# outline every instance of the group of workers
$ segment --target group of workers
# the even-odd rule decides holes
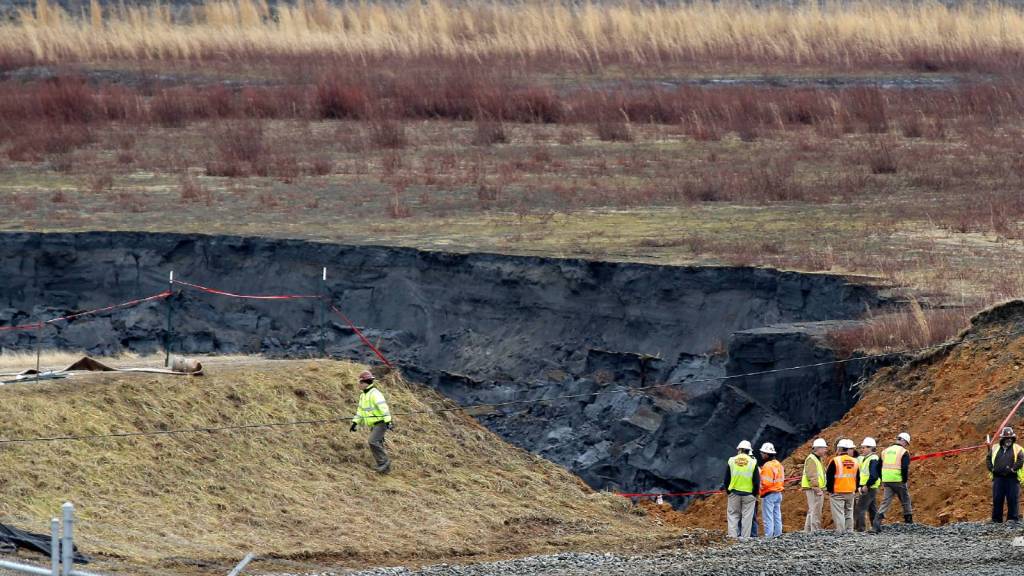
[[[804,460],[800,486],[806,497],[807,511],[804,526],[804,532],[821,531],[825,494],[829,495],[831,513],[836,532],[868,531],[879,532],[895,498],[900,501],[905,523],[913,523],[912,501],[908,489],[911,435],[903,431],[896,438],[894,443],[878,454],[876,440],[865,436],[858,450],[852,440],[843,438],[837,442],[835,455],[824,464],[829,451],[828,443],[822,437],[813,441],[810,454]],[[764,537],[778,537],[783,532],[781,507],[786,480],[785,470],[772,443],[766,441],[760,448],[760,467],[749,441],[743,439],[737,447],[737,454],[728,460],[723,488],[727,493],[728,535],[737,539],[755,535],[757,505],[760,497]],[[1005,427],[986,456],[986,464],[992,483],[992,522],[1003,522],[1005,509],[1007,521],[1019,521],[1020,484],[1024,481],[1024,449],[1016,441],[1016,435],[1011,427]],[[375,376],[369,371],[363,371],[357,378],[362,389],[349,431],[355,432],[360,425],[370,428],[369,445],[378,473],[387,474],[392,468],[384,443],[385,433],[393,428],[393,419],[386,399],[375,383]],[[879,490],[884,491],[881,506],[876,505]]]
[[[851,439],[840,439],[836,445],[835,455],[824,464],[830,448],[825,440],[820,437],[812,442],[811,452],[804,460],[800,486],[806,497],[807,510],[804,526],[804,532],[821,531],[825,494],[829,495],[831,513],[835,532],[880,532],[883,522],[895,499],[900,501],[905,523],[913,523],[913,508],[908,486],[911,458],[909,451],[911,435],[902,431],[891,445],[878,454],[875,438],[865,437],[858,448]],[[723,488],[727,493],[728,536],[735,538],[756,536],[756,512],[759,496],[764,537],[774,537],[782,534],[781,506],[786,476],[772,443],[765,442],[760,449],[760,467],[754,457],[751,442],[744,440],[737,447],[737,454],[728,460]],[[1016,435],[1010,426],[1001,430],[998,444],[993,445],[986,456],[986,464],[992,483],[992,522],[1003,522],[1004,504],[1007,521],[1018,522],[1020,486],[1024,478],[1024,449],[1016,443]],[[883,492],[882,504],[877,506],[878,490]]]

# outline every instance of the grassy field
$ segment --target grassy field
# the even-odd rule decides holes
[[[146,230],[247,234],[444,249],[685,264],[751,265],[863,275],[899,287],[923,304],[977,308],[1024,291],[1024,143],[1024,87],[1019,80],[1024,13],[1013,7],[867,3],[844,7],[759,8],[749,5],[456,5],[441,3],[399,5],[310,3],[276,8],[246,1],[175,10],[106,7],[71,16],[45,4],[0,28],[0,135],[0,230]]]
[[[651,66],[678,63],[719,66],[726,61],[748,65],[826,66],[833,69],[869,66],[929,68],[939,66],[1012,68],[1024,47],[1024,18],[1018,10],[994,4],[948,8],[937,3],[868,2],[864,3],[759,7],[743,2],[677,4],[601,3],[577,5],[544,2],[460,4],[434,0],[424,3],[347,3],[339,5],[320,0],[270,7],[262,0],[219,1],[183,11],[163,5],[152,7],[101,6],[97,0],[76,19],[43,0],[31,11],[23,11],[17,22],[0,27],[0,53],[43,62],[83,60],[207,60],[259,56],[275,58],[316,55],[338,56],[355,60],[393,57],[527,60],[597,68],[612,64]]]
[[[345,424],[80,442],[5,445],[0,455],[6,473],[0,515],[17,526],[48,533],[48,520],[67,498],[76,504],[80,517],[75,533],[84,551],[101,556],[95,570],[123,570],[135,574],[225,573],[249,550],[267,559],[256,564],[257,569],[293,571],[335,566],[463,560],[562,550],[642,550],[668,544],[672,533],[631,512],[627,500],[593,492],[563,469],[506,444],[467,416],[452,412],[399,417],[390,444],[395,462],[393,474],[381,478],[374,472],[364,433],[350,434]],[[0,392],[6,409],[1,423],[4,438],[81,434],[340,417],[348,415],[358,395],[353,379],[360,368],[346,362],[247,362],[239,366],[211,364],[206,377],[192,378],[131,374],[82,376],[71,381],[4,386]],[[439,395],[388,377],[382,384],[395,412],[419,411],[448,405]]]

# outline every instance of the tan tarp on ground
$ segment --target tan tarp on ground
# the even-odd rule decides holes
[[[177,356],[171,357],[169,368],[151,368],[147,367],[117,368],[106,365],[90,357],[85,356],[62,370],[40,372],[34,369],[30,369],[15,374],[3,375],[7,376],[13,376],[13,379],[4,380],[0,383],[9,383],[30,380],[66,378],[74,372],[135,372],[180,375],[199,376],[203,375],[203,367],[200,361]]]

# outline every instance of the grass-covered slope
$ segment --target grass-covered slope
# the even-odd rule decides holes
[[[627,502],[612,495],[595,494],[563,469],[507,444],[460,412],[399,416],[390,439],[395,471],[385,478],[373,472],[364,430],[352,435],[346,423],[324,425],[123,439],[3,445],[0,449],[0,512],[22,527],[45,531],[47,520],[66,499],[78,505],[80,542],[87,551],[134,565],[168,568],[195,560],[213,561],[212,574],[251,550],[261,555],[343,564],[391,563],[517,554],[569,548],[620,549],[649,544],[666,534],[629,510]],[[336,417],[350,414],[358,394],[354,382],[359,366],[338,362],[272,362],[211,368],[207,377],[189,379],[141,374],[95,375],[59,382],[0,387],[0,435],[9,438],[146,430]],[[446,405],[441,397],[423,388],[388,377],[381,384],[396,412],[419,411]]]

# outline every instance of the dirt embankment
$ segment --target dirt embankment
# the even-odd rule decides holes
[[[382,478],[372,470],[365,432],[349,433],[347,423],[240,431],[50,443],[6,444],[0,452],[4,480],[0,485],[0,516],[17,526],[47,533],[49,519],[66,499],[75,503],[81,516],[75,534],[84,551],[102,557],[96,571],[127,569],[125,573],[146,573],[140,567],[159,571],[224,574],[250,549],[262,557],[344,566],[447,561],[566,550],[636,550],[666,542],[670,532],[630,510],[625,499],[592,491],[564,469],[506,443],[466,415],[448,412],[399,417],[389,439],[394,460],[393,474]],[[149,375],[93,375],[60,382],[0,387],[0,427],[5,438],[84,434],[343,417],[350,414],[358,393],[352,383],[360,367],[343,361],[282,361],[235,367],[217,366],[207,377],[190,379]],[[381,384],[396,412],[421,411],[447,403],[437,392],[388,378]],[[272,561],[260,561],[254,568],[261,570],[283,569]]]
[[[912,454],[922,454],[982,443],[992,433],[1024,393],[1024,301],[1013,301],[979,314],[958,341],[944,349],[920,358],[898,369],[883,369],[865,386],[862,398],[844,418],[821,433],[832,445],[838,438],[853,438],[858,444],[864,436],[875,436],[881,445],[888,445],[900,431],[909,431],[913,438]],[[984,465],[985,451],[976,450],[962,454],[919,461],[912,463],[910,486],[913,499],[915,521],[933,524],[970,520],[980,521],[989,518],[991,486]],[[694,504],[686,513],[659,512],[669,523],[720,529],[725,525],[724,497],[716,496]],[[801,529],[807,503],[798,489],[786,492],[783,506],[784,525],[787,530]],[[809,452],[809,439],[785,463],[788,476],[799,471],[799,460]],[[1018,412],[1009,422],[1022,434],[1024,425]],[[890,519],[902,517],[898,504]],[[826,509],[824,516],[830,526],[830,515]]]

